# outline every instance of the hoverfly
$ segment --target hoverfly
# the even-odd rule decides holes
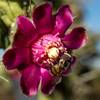
[[[56,64],[51,67],[51,71],[53,75],[57,76],[61,75],[61,74],[63,70],[68,68],[71,63],[71,60],[72,56],[66,52],[64,52],[64,53],[59,60],[57,64]]]

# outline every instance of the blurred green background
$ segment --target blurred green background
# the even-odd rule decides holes
[[[30,5],[29,0],[0,0],[0,100],[100,100],[100,19],[99,21],[100,13],[100,4],[99,6],[100,0],[32,0],[31,7],[32,9],[34,6],[34,4],[38,5],[44,2],[48,1],[52,3],[53,5],[53,11],[55,12],[60,6],[64,4],[68,4],[70,5],[72,10],[75,17],[73,25],[71,26],[69,30],[77,26],[83,26],[87,29],[88,37],[89,37],[87,45],[83,48],[75,51],[74,53],[77,57],[78,58],[74,68],[70,74],[66,77],[63,78],[61,83],[57,85],[55,90],[51,96],[49,96],[43,95],[40,91],[37,96],[29,97],[24,96],[23,92],[22,94],[21,92],[19,84],[18,72],[14,70],[12,71],[7,71],[2,63],[2,56],[4,53],[6,49],[10,47],[13,40],[13,37],[15,33],[16,29],[16,24],[15,26],[16,18],[19,15],[25,15],[30,16]]]

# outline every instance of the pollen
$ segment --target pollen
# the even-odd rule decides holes
[[[55,47],[51,48],[48,50],[48,57],[52,59],[57,59],[59,56],[59,49],[58,49]]]

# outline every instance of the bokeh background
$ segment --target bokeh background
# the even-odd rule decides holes
[[[100,100],[100,18],[100,0],[32,0],[30,6],[30,0],[0,0],[0,100]],[[70,30],[74,27],[79,26],[83,26],[87,29],[88,37],[89,37],[87,45],[83,48],[75,51],[74,53],[77,57],[78,58],[76,63],[75,66],[72,71],[68,76],[63,78],[61,83],[57,85],[56,89],[55,90],[52,95],[49,96],[43,95],[40,91],[37,96],[29,97],[27,97],[21,92],[19,84],[19,75],[17,71],[16,70],[8,71],[5,68],[2,62],[2,55],[4,54],[5,50],[11,47],[11,44],[13,40],[13,37],[16,31],[16,26],[15,21],[16,23],[16,17],[23,14],[29,16],[30,16],[31,12],[29,11],[33,10],[34,6],[48,1],[53,4],[53,11],[55,12],[60,6],[64,4],[68,4],[70,5],[74,15],[74,22],[72,26],[71,26],[69,30]]]

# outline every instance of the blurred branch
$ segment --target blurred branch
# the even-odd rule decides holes
[[[86,82],[96,79],[99,75],[100,77],[100,70],[93,70],[89,72],[82,75],[81,76],[80,78],[79,76],[79,81],[82,83],[86,83]]]
[[[73,95],[72,100],[74,99],[75,100],[87,100],[87,96],[86,95],[90,93],[91,89],[86,83],[95,79],[100,75],[100,70],[94,70],[92,71],[91,71],[80,76],[74,75],[73,75],[71,80],[72,82],[72,87]]]
[[[0,76],[0,80],[1,79],[6,82],[9,82],[9,80],[8,80],[2,76]]]

